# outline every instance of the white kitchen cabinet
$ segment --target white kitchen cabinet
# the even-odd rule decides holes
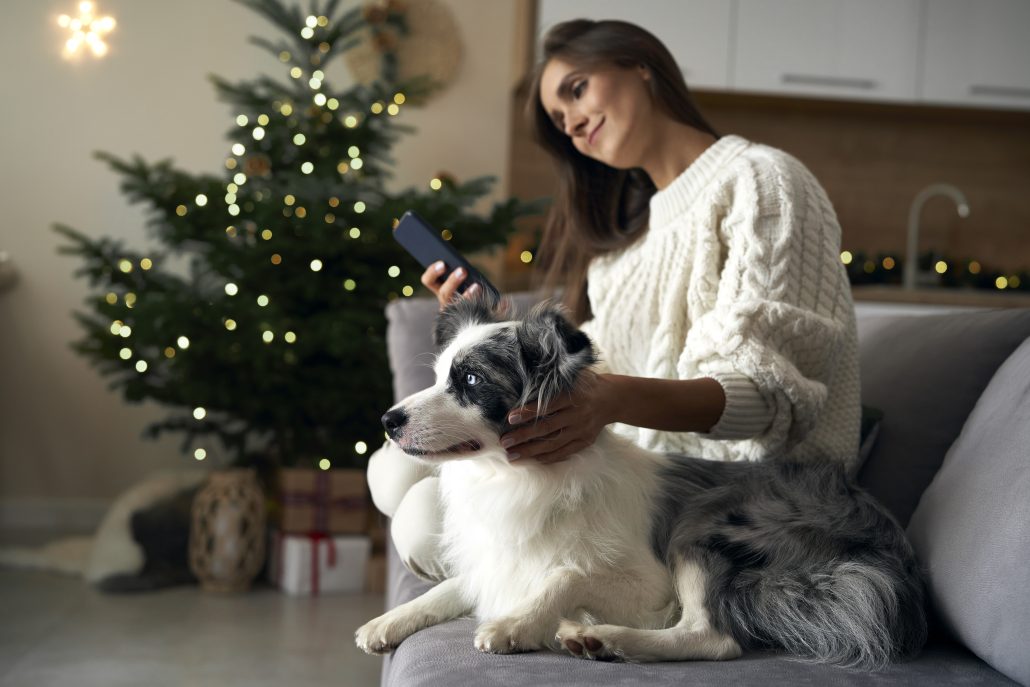
[[[927,103],[1024,109],[1030,109],[1030,0],[928,0],[926,4],[926,32],[920,100]]]
[[[726,89],[728,85],[731,35],[731,21],[734,4],[733,0],[645,0],[637,2],[622,0],[539,0],[537,46],[548,28],[559,22],[576,18],[601,19],[619,19],[639,25],[652,33],[668,47],[683,73],[689,87],[693,89]]]
[[[735,0],[738,4],[734,60],[730,84],[737,91],[794,95],[838,99],[913,102],[917,97],[917,71],[921,18],[921,0]]]

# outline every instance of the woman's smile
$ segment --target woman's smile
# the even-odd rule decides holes
[[[606,120],[602,117],[596,128],[591,133],[588,138],[588,143],[593,147],[597,135]]]

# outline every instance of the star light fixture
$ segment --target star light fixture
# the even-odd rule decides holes
[[[60,15],[57,20],[60,27],[68,29],[72,35],[65,43],[64,56],[68,58],[74,58],[78,56],[84,45],[89,47],[95,57],[100,58],[107,54],[109,48],[102,38],[114,29],[116,23],[113,17],[109,16],[97,17],[95,3],[88,0],[84,0],[78,4],[79,16],[75,18],[65,14]]]

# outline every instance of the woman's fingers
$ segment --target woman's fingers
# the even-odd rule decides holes
[[[589,442],[581,438],[571,440],[566,444],[548,453],[539,454],[534,458],[539,462],[547,464],[564,461],[573,455],[589,446]]]
[[[467,278],[467,271],[459,267],[444,279],[442,278],[446,271],[446,266],[442,261],[438,261],[424,271],[420,279],[421,283],[436,295],[442,310],[454,297],[458,288]],[[466,290],[465,295],[468,295],[470,291],[475,292],[472,288]]]
[[[464,269],[459,267],[452,272],[440,288],[438,295],[438,299],[442,308],[449,304],[456,294],[457,290],[467,277],[467,273]]]
[[[439,261],[431,265],[423,272],[420,279],[422,284],[435,294],[438,294],[440,287],[440,279],[446,269],[443,261]]]
[[[573,428],[577,423],[577,418],[571,413],[566,411],[546,416],[535,421],[530,421],[501,436],[502,447],[509,451],[524,454],[523,448],[541,441],[552,441],[560,435]],[[547,450],[551,450],[554,446],[550,446]]]

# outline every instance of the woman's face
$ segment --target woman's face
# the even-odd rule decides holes
[[[611,67],[580,69],[555,57],[546,64],[541,77],[540,96],[542,106],[556,127],[571,138],[574,146],[580,153],[615,168],[624,169],[641,166],[648,123],[654,113],[647,83],[648,73],[644,67],[626,69]]]

